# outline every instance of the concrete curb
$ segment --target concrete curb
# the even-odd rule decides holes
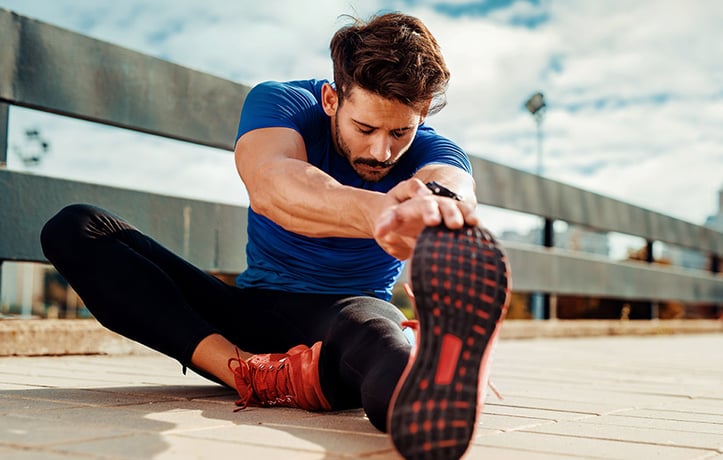
[[[0,320],[0,356],[30,356],[98,354],[119,355],[153,353],[149,349],[114,333],[106,329],[93,319],[71,320],[13,320]],[[504,322],[500,337],[504,340],[519,339],[619,336],[625,335],[634,336],[709,333],[723,333],[723,320],[661,320],[639,321],[599,320],[556,320],[542,321],[520,320],[509,320]]]
[[[0,321],[0,356],[32,356],[55,355],[108,354],[114,355],[151,353],[149,349],[110,331],[103,327],[94,319],[62,320],[41,319],[37,320],[28,320],[12,319]]]
[[[500,335],[501,339],[568,338],[581,337],[666,335],[679,334],[723,333],[723,320],[705,320],[691,319],[689,320],[559,320],[534,321],[528,320],[509,320],[504,322]]]

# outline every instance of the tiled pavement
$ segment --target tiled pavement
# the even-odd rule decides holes
[[[182,376],[178,363],[156,354],[103,356],[19,357],[0,358],[0,459],[138,458],[261,459],[396,459],[389,439],[370,425],[360,410],[318,414],[298,410],[251,408],[234,413],[234,394],[195,375]],[[723,333],[666,336],[533,339],[499,341],[491,377],[506,399],[499,401],[490,395],[467,459],[692,459],[723,460]]]

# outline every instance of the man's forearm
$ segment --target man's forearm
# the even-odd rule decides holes
[[[254,193],[249,193],[253,210],[278,224],[289,231],[310,237],[340,237],[373,238],[374,221],[384,206],[385,194],[351,187],[343,185],[319,169],[303,161],[291,159],[283,159],[268,165],[273,174],[265,174],[253,181]]]

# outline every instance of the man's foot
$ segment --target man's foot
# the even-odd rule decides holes
[[[228,366],[233,373],[240,398],[236,403],[241,409],[249,405],[296,407],[311,411],[330,410],[330,406],[321,389],[318,367],[321,342],[317,342],[310,348],[304,345],[299,345],[284,353],[254,355],[247,360],[236,358],[229,359]]]
[[[509,271],[505,257],[490,234],[481,228],[467,227],[453,231],[442,226],[425,229],[418,239],[412,261],[412,284],[419,323],[418,340],[408,364],[396,388],[390,404],[388,427],[395,447],[405,459],[459,459],[468,448],[483,401],[483,394],[488,378],[489,357],[507,307],[509,296]]]

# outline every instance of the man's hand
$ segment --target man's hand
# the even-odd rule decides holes
[[[457,229],[466,224],[471,225],[479,225],[479,219],[476,213],[476,205],[469,202],[459,201],[450,198],[433,195],[431,191],[418,179],[410,179],[399,184],[386,194],[391,203],[380,215],[375,224],[374,236],[378,244],[389,254],[401,260],[409,258],[412,254],[417,238],[424,228],[428,226],[436,226],[444,223],[449,229]]]

